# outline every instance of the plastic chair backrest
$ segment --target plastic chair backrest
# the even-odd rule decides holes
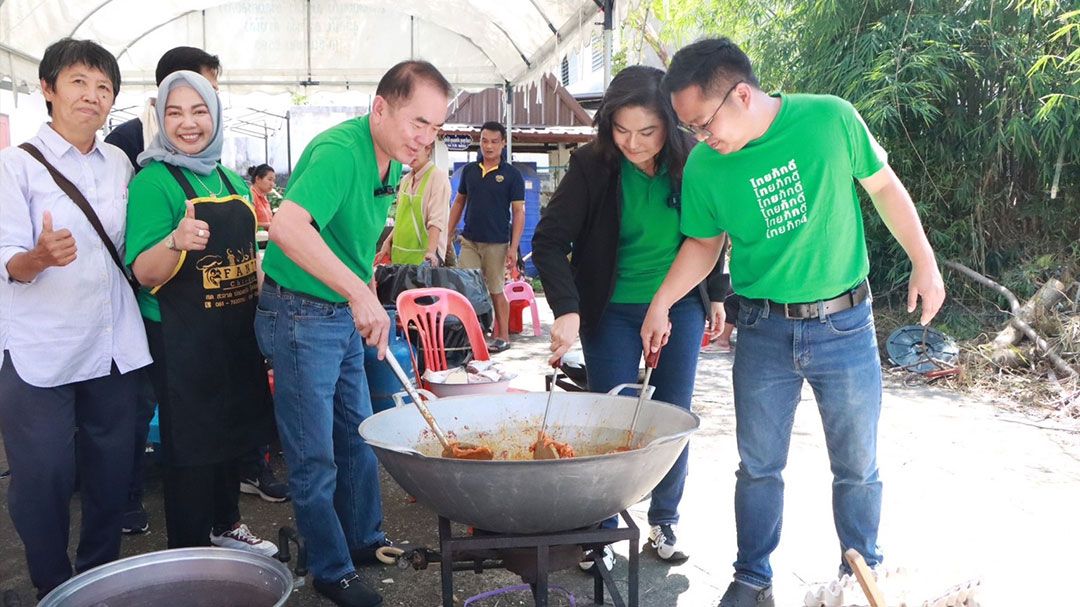
[[[529,282],[522,280],[515,280],[505,284],[504,289],[504,294],[509,301],[518,300],[531,301],[535,301],[535,294]]]
[[[444,323],[447,316],[457,317],[465,328],[475,360],[489,360],[490,358],[483,332],[473,307],[465,296],[453,290],[442,288],[421,288],[402,291],[398,296],[396,302],[399,317],[408,341],[410,323],[415,326],[420,337],[420,350],[423,354],[426,368],[435,371],[445,370],[448,366],[444,341]],[[432,299],[431,303],[419,303],[426,298]],[[419,367],[413,362],[419,379]]]

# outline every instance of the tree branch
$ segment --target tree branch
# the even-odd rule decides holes
[[[1009,303],[1013,317],[1010,319],[1010,323],[1025,334],[1036,345],[1036,350],[1044,354],[1058,372],[1068,378],[1072,378],[1080,374],[1063,359],[1055,353],[1046,341],[1026,322],[1017,316],[1020,309],[1020,303],[1010,290],[981,274],[960,263],[949,260],[943,260],[943,265],[957,271],[973,281],[990,288],[1005,297]]]

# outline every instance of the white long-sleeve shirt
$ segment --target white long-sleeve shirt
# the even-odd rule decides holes
[[[13,147],[0,151],[0,352],[7,350],[21,380],[38,387],[53,387],[109,375],[113,361],[122,374],[151,363],[145,332],[134,295],[97,233],[75,203],[55,184],[45,167],[23,150]],[[120,149],[97,139],[91,152],[84,154],[45,123],[30,142],[87,198],[123,259],[127,203],[127,185],[132,173],[131,165]],[[17,254],[30,251],[39,239],[45,210],[51,213],[55,230],[69,229],[76,242],[77,258],[65,267],[49,267],[28,284],[15,281],[8,272],[7,263]]]

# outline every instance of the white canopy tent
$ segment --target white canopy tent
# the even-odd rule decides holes
[[[164,50],[181,45],[197,46],[221,57],[224,68],[222,88],[235,94],[339,90],[372,91],[380,76],[393,64],[406,58],[422,58],[433,62],[459,90],[477,90],[493,86],[513,86],[535,81],[554,68],[570,46],[590,44],[598,22],[604,21],[607,62],[610,66],[610,30],[637,0],[223,0],[0,0],[0,78],[18,90],[37,89],[37,63],[48,43],[65,36],[97,40],[118,57],[123,77],[123,88],[153,87],[156,62]]]

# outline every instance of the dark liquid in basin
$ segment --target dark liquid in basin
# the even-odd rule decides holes
[[[183,581],[160,584],[148,585],[142,588],[129,591],[106,600],[89,603],[73,603],[90,607],[144,607],[157,605],[163,607],[271,607],[277,603],[281,594],[275,589],[237,582],[227,581]]]

